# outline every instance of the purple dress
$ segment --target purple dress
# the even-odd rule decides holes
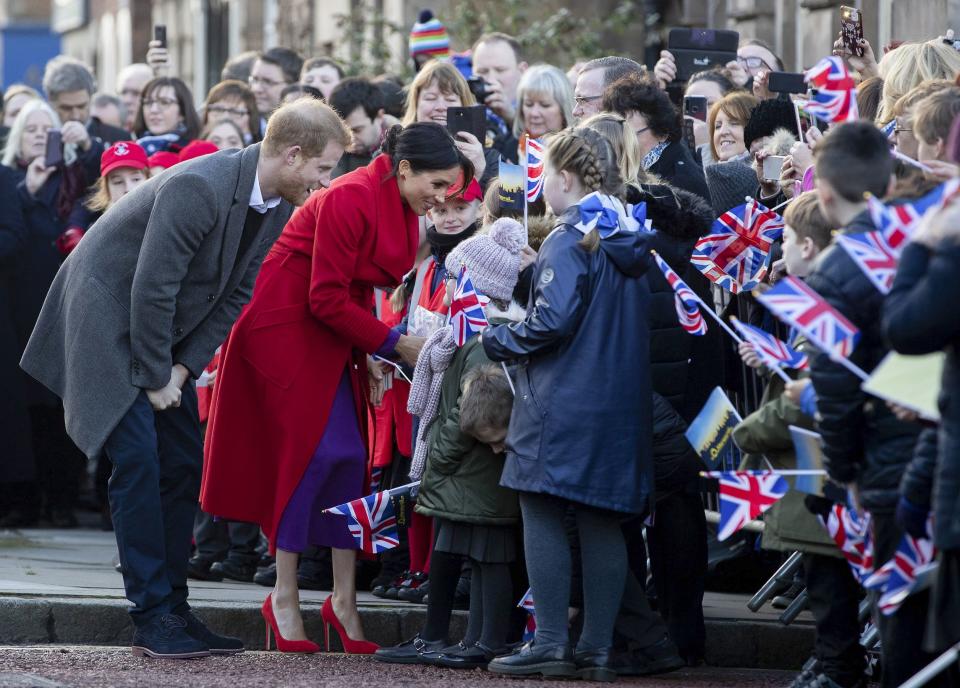
[[[367,453],[360,431],[349,375],[346,369],[340,380],[324,433],[301,480],[284,510],[277,533],[276,547],[285,551],[302,552],[310,545],[325,546],[343,549],[358,549],[358,544],[349,532],[346,516],[320,513],[324,509],[359,498],[365,474]]]

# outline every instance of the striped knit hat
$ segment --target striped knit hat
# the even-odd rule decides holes
[[[409,35],[409,50],[411,58],[416,59],[417,55],[422,55],[443,60],[449,59],[451,54],[449,37],[446,28],[439,20],[435,18],[431,10],[426,9],[421,11],[418,20],[414,25]]]

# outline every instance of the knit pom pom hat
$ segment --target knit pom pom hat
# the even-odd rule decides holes
[[[494,222],[488,231],[465,240],[452,250],[446,259],[445,266],[450,275],[458,276],[462,267],[466,266],[475,289],[486,296],[503,301],[510,301],[518,278],[521,250],[527,243],[526,231],[519,222],[511,218],[500,218]]]
[[[425,9],[420,12],[418,20],[413,26],[409,36],[409,51],[411,58],[415,58],[419,55],[424,55],[438,59],[449,59],[451,54],[449,37],[445,27],[433,14],[431,10]]]

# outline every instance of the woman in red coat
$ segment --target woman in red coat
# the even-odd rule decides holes
[[[418,217],[444,199],[447,189],[461,177],[469,181],[474,170],[444,128],[432,122],[393,128],[387,135],[383,153],[367,166],[336,179],[328,189],[317,191],[292,217],[263,264],[252,298],[224,344],[207,432],[201,501],[204,511],[224,518],[259,523],[276,551],[277,585],[264,603],[263,615],[281,650],[315,652],[320,648],[306,639],[300,614],[296,574],[299,553],[310,544],[333,547],[334,592],[322,609],[324,621],[339,630],[346,651],[371,652],[377,647],[365,641],[355,602],[355,544],[343,517],[320,513],[324,509],[362,496],[367,452],[359,418],[365,418],[367,355],[397,356],[413,366],[423,341],[392,330],[374,316],[373,287],[396,285],[413,264],[418,244]]]

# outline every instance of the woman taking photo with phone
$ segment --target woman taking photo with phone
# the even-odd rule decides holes
[[[406,108],[402,123],[406,125],[416,122],[433,122],[447,128],[447,109],[451,107],[465,107],[477,105],[465,78],[451,63],[436,61],[430,61],[420,70],[409,89]],[[476,178],[484,190],[488,181],[498,175],[498,152],[492,148],[484,148],[484,143],[468,132],[463,131],[456,134],[455,139],[457,147],[473,164]]]
[[[4,371],[0,379],[14,379],[12,385],[3,387],[7,401],[15,406],[14,417],[21,419],[4,440],[14,455],[7,454],[0,480],[7,488],[0,491],[0,499],[9,491],[9,511],[0,517],[0,527],[34,526],[42,511],[55,527],[72,527],[77,525],[73,510],[84,458],[65,434],[62,407],[57,399],[36,382],[19,373],[19,361],[50,286],[63,260],[83,233],[69,227],[69,217],[99,173],[99,147],[81,153],[76,144],[60,144],[60,119],[51,107],[39,99],[27,101],[13,122],[2,158],[11,187],[16,189],[16,202],[4,204],[5,230],[0,238],[0,300],[10,316],[0,327]]]
[[[356,544],[343,517],[321,513],[323,509],[358,498],[363,495],[367,452],[360,421],[366,417],[368,355],[396,358],[414,366],[423,340],[390,329],[373,315],[374,287],[397,284],[412,266],[419,242],[418,218],[443,201],[451,184],[470,184],[474,169],[444,127],[432,122],[393,127],[386,136],[383,152],[369,165],[336,179],[328,189],[319,190],[295,213],[265,260],[251,301],[238,320],[224,346],[208,424],[201,503],[205,513],[260,524],[276,553],[277,582],[264,604],[262,614],[281,651],[316,652],[320,647],[306,638],[299,609],[297,570],[299,554],[309,545],[333,547],[334,590],[321,611],[324,623],[335,628],[347,653],[371,654],[378,646],[365,640],[355,601]]]

